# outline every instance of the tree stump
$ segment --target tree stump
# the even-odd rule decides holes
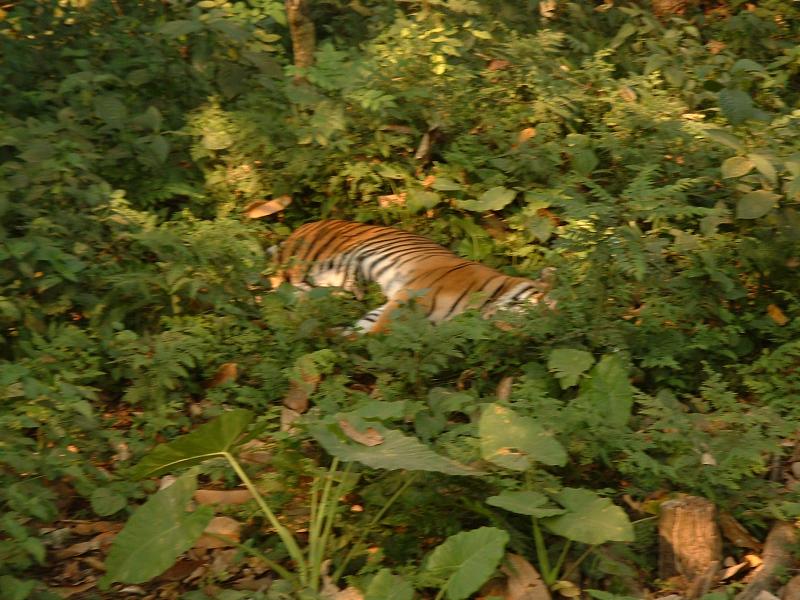
[[[721,561],[722,541],[716,518],[716,507],[712,502],[700,497],[687,496],[661,503],[659,523],[659,576],[664,579],[679,576],[687,580],[689,597],[700,597],[712,582]]]

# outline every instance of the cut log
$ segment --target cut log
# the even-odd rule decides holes
[[[721,561],[722,541],[716,518],[716,507],[712,502],[700,497],[687,496],[665,502],[660,505],[659,530],[659,576],[664,579],[680,576],[686,580],[689,593],[702,595],[713,582],[714,576]]]

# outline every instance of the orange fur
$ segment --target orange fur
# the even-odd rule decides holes
[[[273,284],[287,281],[295,285],[330,286],[341,287],[360,296],[360,284],[371,281],[377,282],[387,298],[387,303],[364,317],[358,324],[360,328],[372,332],[385,330],[392,312],[413,296],[432,322],[444,320],[471,308],[492,312],[498,308],[527,301],[538,302],[550,288],[549,281],[508,276],[482,264],[461,258],[427,238],[395,228],[335,220],[307,223],[294,231],[281,247],[278,256],[281,269]]]

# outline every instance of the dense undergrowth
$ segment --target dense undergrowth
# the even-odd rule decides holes
[[[386,568],[405,575],[424,594],[445,586],[424,555],[448,536],[489,526],[509,536],[508,548],[542,564],[541,545],[574,560],[591,544],[543,513],[487,499],[526,491],[568,510],[570,490],[594,491],[598,502],[627,495],[641,505],[679,492],[705,495],[761,537],[770,521],[800,517],[798,494],[769,476],[794,449],[800,415],[800,110],[799,8],[790,1],[731,2],[661,19],[637,3],[558,2],[551,13],[532,2],[319,2],[314,11],[319,41],[315,66],[294,80],[282,2],[16,2],[0,15],[0,597],[54,598],[45,585],[51,525],[61,519],[126,518],[153,488],[131,480],[128,471],[148,450],[236,407],[253,411],[259,437],[273,443],[274,463],[248,471],[277,513],[307,478],[327,472],[330,454],[347,454],[330,438],[343,414],[358,426],[396,432],[485,475],[420,474],[368,531],[363,551],[338,573],[356,586],[394,585]],[[351,340],[337,332],[368,310],[364,303],[320,289],[302,297],[291,290],[268,291],[267,247],[304,222],[324,216],[404,226],[506,272],[534,276],[544,265],[557,267],[556,312],[541,309],[493,323],[469,314],[435,328],[410,311],[386,334]],[[611,544],[573,569],[572,579],[584,586],[626,595],[656,588],[655,521],[630,511],[635,542]],[[339,515],[329,549],[335,572],[355,531],[361,531],[411,475],[351,462],[351,492],[365,511]],[[491,410],[555,443],[540,459],[509,465],[486,452]],[[321,377],[296,436],[280,433],[280,408],[291,379],[300,380]],[[283,213],[258,222],[240,216],[250,202],[289,194],[295,200]],[[233,486],[231,473],[215,464],[202,470],[201,481]],[[282,542],[255,530],[252,543],[282,560]],[[235,365],[236,377],[209,386],[225,364]]]

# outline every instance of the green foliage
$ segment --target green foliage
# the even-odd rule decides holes
[[[42,567],[54,561],[45,531],[60,519],[125,518],[153,484],[128,480],[231,455],[247,429],[275,445],[270,472],[244,475],[271,489],[268,499],[285,550],[291,537],[278,517],[292,487],[311,480],[321,507],[311,555],[292,548],[294,563],[306,565],[306,592],[328,557],[337,583],[347,576],[371,597],[409,598],[429,585],[451,598],[465,597],[493,573],[505,544],[536,559],[545,579],[554,582],[566,557],[588,545],[632,539],[629,520],[612,501],[624,492],[638,499],[675,492],[702,494],[748,522],[797,516],[798,496],[765,476],[786,455],[798,419],[800,182],[799,7],[782,0],[658,19],[644,6],[560,2],[550,12],[512,1],[314,3],[318,42],[315,63],[295,82],[283,2],[207,0],[195,3],[21,2],[0,9],[0,451],[0,590],[20,600],[46,593]],[[398,314],[389,333],[351,340],[339,333],[380,301],[371,292],[366,304],[330,290],[267,290],[268,247],[302,222],[328,216],[404,226],[510,274],[534,276],[545,266],[556,266],[555,311],[542,306],[485,320],[472,313],[433,327],[412,307]],[[636,550],[611,566],[611,550],[577,566],[598,587],[621,565],[653,573],[654,541],[637,525]],[[299,439],[280,432],[280,406],[290,382],[300,382],[314,409],[297,424]],[[365,517],[339,510],[334,490],[349,491],[354,483],[330,466],[337,460],[353,461]],[[256,223],[239,217],[247,203],[286,194],[295,200],[281,215]],[[201,527],[175,512],[181,544],[160,549],[158,567],[164,568]],[[147,500],[128,523],[165,501],[177,511],[189,478]],[[197,469],[217,484],[227,481],[218,459]],[[129,568],[119,551],[110,562],[110,579]],[[481,572],[461,566],[491,547]],[[142,460],[153,443],[178,438]],[[218,378],[222,365],[235,366],[235,377]]]

